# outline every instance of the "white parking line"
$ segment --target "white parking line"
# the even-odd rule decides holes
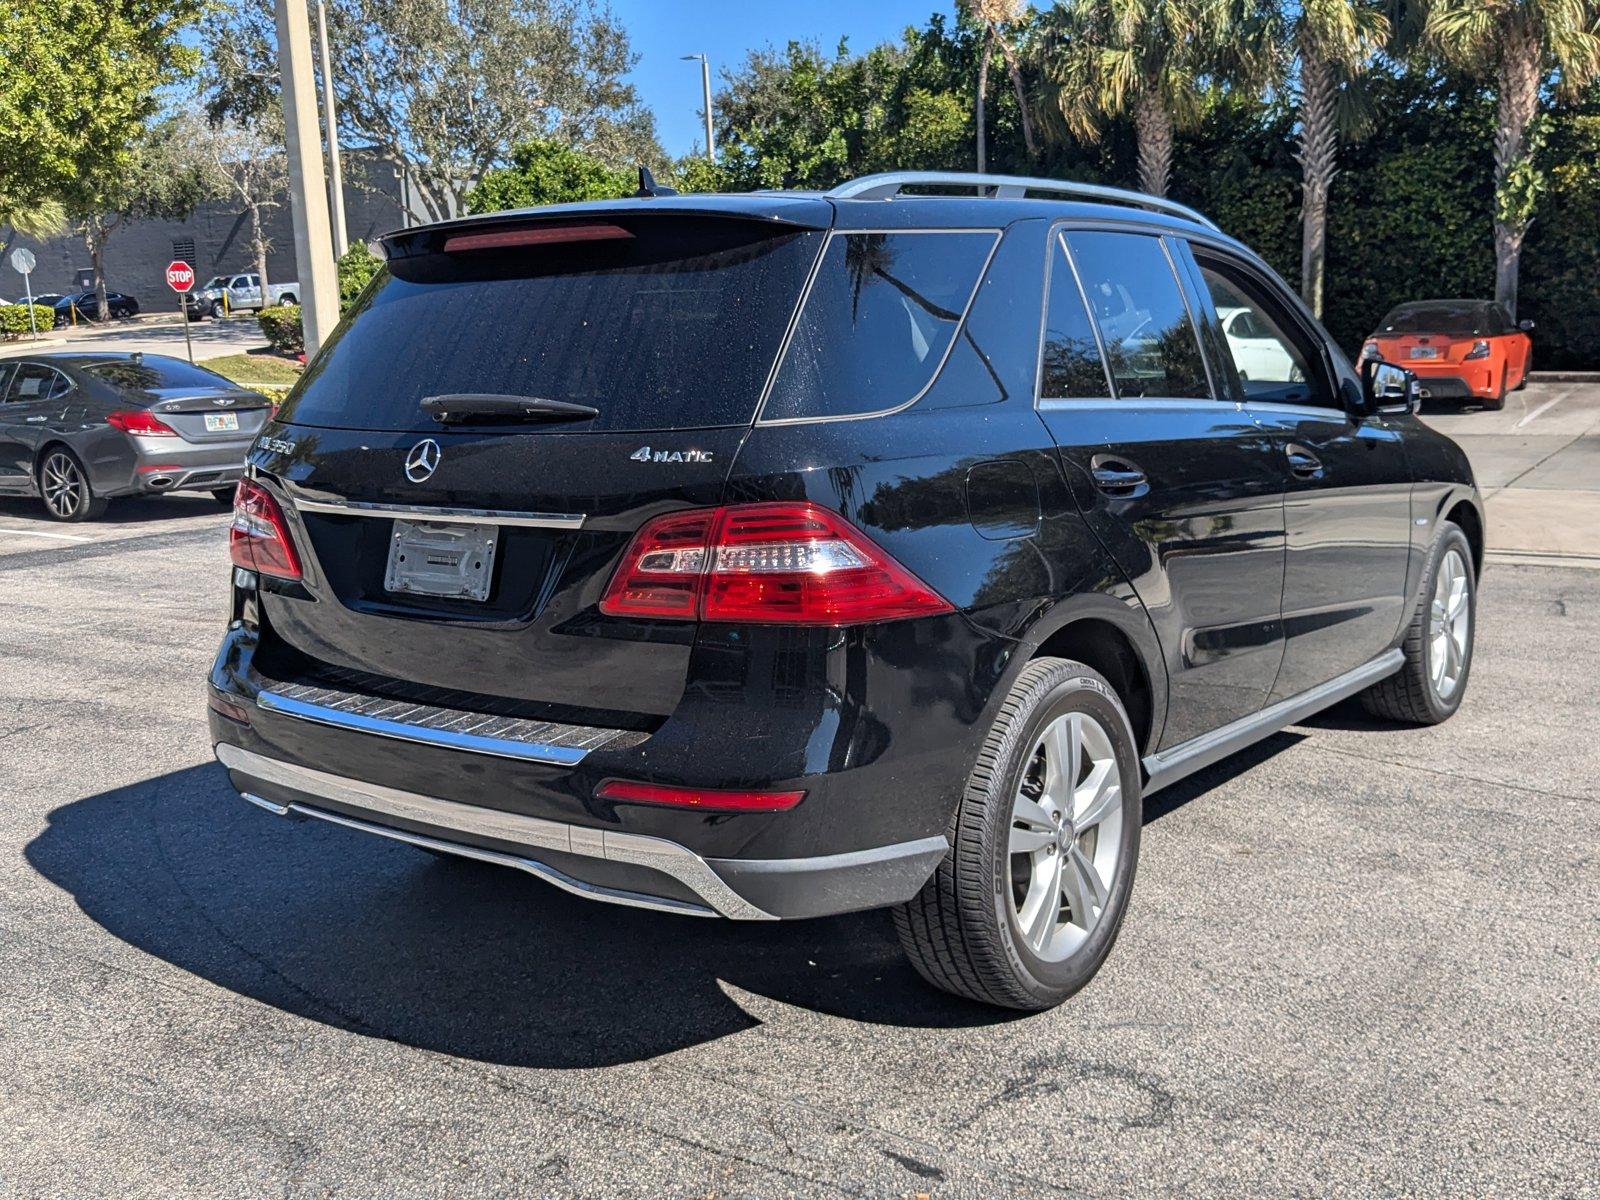
[[[1574,389],[1569,388],[1554,397],[1527,414],[1517,422],[1514,428],[1520,428],[1530,423],[1542,414],[1555,406],[1571,395]]]
[[[0,538],[9,535],[54,539],[77,543],[84,543],[94,540],[86,537],[39,531],[23,530],[0,527]]]

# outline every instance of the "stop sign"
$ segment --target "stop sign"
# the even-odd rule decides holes
[[[166,269],[165,276],[168,286],[176,292],[185,293],[191,290],[194,282],[194,269],[186,263],[181,261],[172,261]]]

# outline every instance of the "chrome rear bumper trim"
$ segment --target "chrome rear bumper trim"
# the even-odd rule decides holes
[[[775,919],[736,893],[697,853],[663,838],[578,826],[441,799],[335,775],[251,752],[227,743],[217,743],[215,753],[222,765],[246,778],[333,802],[372,817],[390,817],[437,829],[443,836],[437,838],[334,812],[295,800],[286,805],[266,800],[246,788],[244,798],[269,811],[284,810],[283,815],[312,817],[401,841],[517,867],[576,894],[622,904],[668,911],[746,920]],[[573,878],[535,858],[465,844],[449,839],[452,832],[501,842],[534,851],[542,849],[648,867],[677,880],[705,902],[705,908],[687,902],[590,884]]]
[[[477,735],[376,717],[300,700],[269,690],[257,694],[257,706],[265,710],[320,724],[427,745],[559,766],[575,766],[587,756],[588,749]]]
[[[286,488],[294,505],[305,511],[355,517],[393,518],[397,517],[426,521],[575,530],[581,528],[586,519],[586,514],[543,513],[467,508],[436,507],[343,500],[317,500],[293,488]]]

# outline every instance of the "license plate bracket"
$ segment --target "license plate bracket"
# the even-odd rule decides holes
[[[1413,347],[1410,352],[1410,357],[1414,359],[1432,359],[1438,357],[1439,351],[1433,347]]]
[[[206,413],[204,417],[204,426],[207,432],[222,432],[237,431],[239,427],[239,416],[235,413]]]
[[[417,522],[395,519],[389,543],[385,585],[386,591],[483,602],[489,595],[499,531],[497,526],[438,522]]]

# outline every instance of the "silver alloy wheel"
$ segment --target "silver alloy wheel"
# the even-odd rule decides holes
[[[44,502],[53,514],[62,519],[70,519],[78,515],[85,502],[83,479],[79,467],[69,455],[58,451],[46,458],[41,471],[41,480]]]
[[[1471,614],[1468,591],[1469,577],[1465,559],[1457,548],[1450,548],[1442,559],[1437,573],[1430,612],[1428,662],[1430,683],[1439,699],[1448,701],[1458,689],[1467,667]]]
[[[1026,759],[1022,782],[1014,801],[1008,852],[1007,890],[1012,921],[1021,939],[1038,957],[1055,963],[1066,959],[1082,945],[1101,919],[1113,888],[1122,839],[1123,802],[1120,770],[1111,738],[1095,718],[1083,713],[1069,713],[1055,719],[1043,730]]]

